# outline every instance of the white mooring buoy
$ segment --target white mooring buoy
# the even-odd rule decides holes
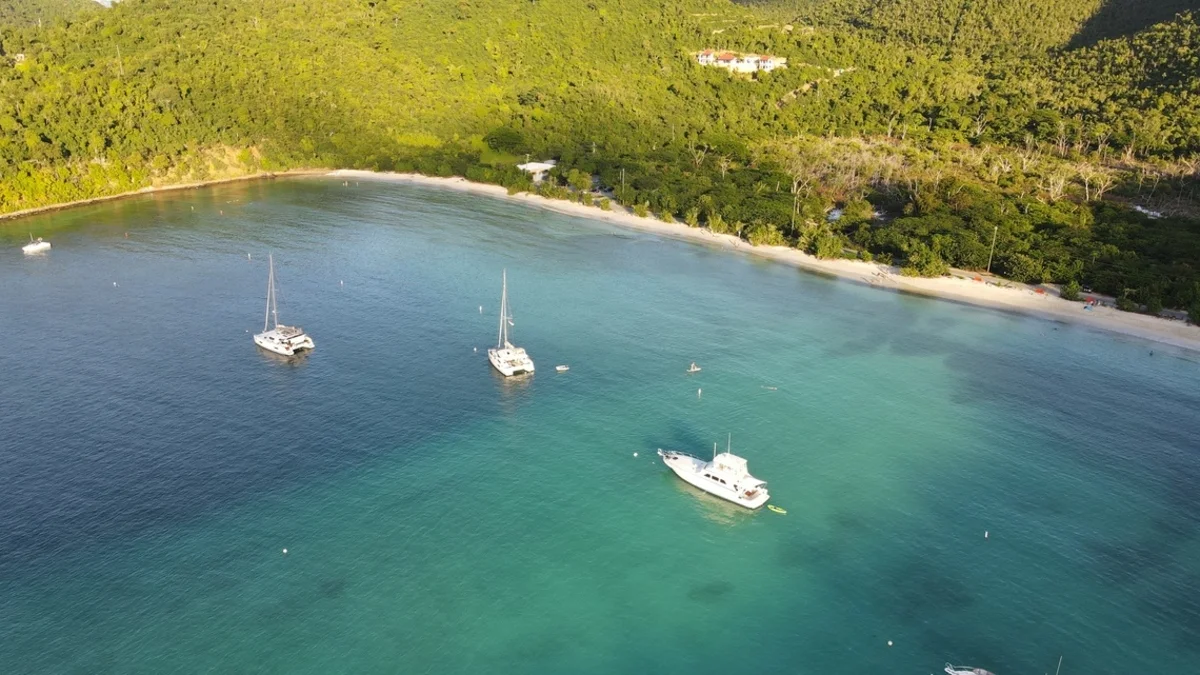
[[[283,547],[282,552],[285,556],[288,552],[288,549]]]

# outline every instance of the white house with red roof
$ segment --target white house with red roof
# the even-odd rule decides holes
[[[721,67],[733,72],[747,74],[763,71],[767,72],[786,67],[786,59],[768,55],[762,56],[755,54],[739,54],[732,52],[723,52],[717,53],[713,50],[707,49],[695,55],[697,62],[701,65]]]

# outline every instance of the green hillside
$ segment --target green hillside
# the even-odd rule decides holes
[[[882,37],[942,49],[959,54],[1001,56],[1039,54],[1055,48],[1090,45],[1100,40],[1131,36],[1155,24],[1173,20],[1177,14],[1200,9],[1200,0],[1045,0],[1038,2],[1023,0],[743,0],[746,5],[806,22],[827,25],[841,23],[870,31]]]
[[[44,26],[58,19],[73,19],[85,13],[99,11],[102,7],[92,0],[5,0],[0,6],[0,26],[36,26],[40,20]]]
[[[0,213],[145,187],[294,167],[352,167],[456,175],[532,190],[515,164],[527,154],[560,159],[559,184],[540,188],[551,196],[575,196],[566,185],[586,186],[592,173],[626,205],[763,243],[789,244],[820,254],[891,259],[915,274],[938,274],[948,265],[982,270],[993,231],[999,227],[993,270],[1019,280],[1087,283],[1136,305],[1200,308],[1200,242],[1195,219],[1196,156],[1200,154],[1200,78],[1195,67],[1197,23],[1190,15],[1084,49],[1063,48],[1098,13],[1062,10],[1063,3],[1048,4],[1040,33],[1025,34],[1015,2],[978,0],[947,15],[942,0],[873,3],[864,28],[840,15],[858,0],[796,2],[816,19],[799,22],[794,7],[744,7],[721,0],[351,0],[123,1],[110,10],[80,14],[75,21],[0,30]],[[740,76],[697,64],[692,54],[707,47],[787,57],[787,69]],[[1154,220],[1127,208],[1134,203],[1173,216]],[[833,224],[824,215],[837,205],[847,216]],[[996,49],[975,51],[988,35]]]

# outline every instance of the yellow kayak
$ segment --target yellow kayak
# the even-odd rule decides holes
[[[787,510],[772,504],[768,504],[767,508],[773,512],[783,515],[787,515]]]

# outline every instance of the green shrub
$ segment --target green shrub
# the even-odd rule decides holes
[[[604,211],[611,211],[611,200],[607,198],[602,198],[599,202],[599,208]]]
[[[1064,284],[1060,291],[1060,297],[1065,300],[1072,301],[1078,301],[1080,297],[1081,288],[1079,283],[1073,279]]]
[[[839,238],[831,233],[823,233],[816,237],[813,248],[814,255],[821,259],[832,259],[840,257],[842,252],[842,244]]]
[[[925,244],[917,244],[909,254],[905,265],[901,271],[904,276],[938,277],[946,275],[949,271],[949,264]]]
[[[728,226],[722,216],[718,213],[711,213],[707,220],[708,229],[713,233],[722,234],[728,233]]]
[[[1126,297],[1120,297],[1116,299],[1116,308],[1122,311],[1132,312],[1136,312],[1141,309],[1140,305],[1134,301]]]
[[[753,246],[785,246],[787,242],[777,227],[771,224],[758,223],[750,227],[746,234],[746,238]]]
[[[644,203],[639,203],[634,206],[634,214],[638,216],[644,218],[649,216],[649,206],[648,202],[642,202]]]

